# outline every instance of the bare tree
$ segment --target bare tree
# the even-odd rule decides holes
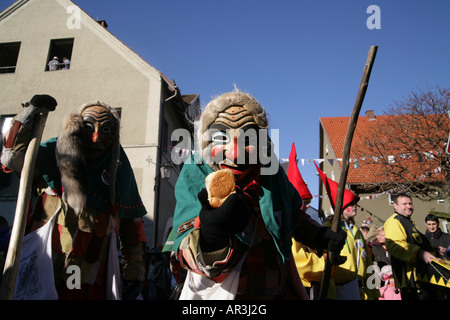
[[[373,182],[358,187],[367,190],[386,191],[390,190],[394,192],[403,191],[408,192],[413,196],[426,200],[449,197],[450,182],[449,155],[445,151],[450,129],[450,120],[448,115],[450,90],[437,87],[433,90],[429,88],[425,91],[412,92],[408,97],[396,102],[385,112],[384,116],[378,118],[376,123],[363,132],[359,132],[359,136],[354,145],[353,157],[370,159],[371,171],[374,177]]]

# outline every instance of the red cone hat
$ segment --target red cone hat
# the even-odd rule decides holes
[[[291,154],[290,152],[289,161],[288,173],[287,175],[290,182],[292,183],[299,193],[302,199],[305,200],[312,199],[312,196],[306,184],[301,175],[297,165],[297,161],[296,157],[297,157],[296,151],[294,143],[292,143]]]
[[[323,171],[322,172],[314,161],[314,163],[318,171],[320,177],[324,185],[327,192],[328,197],[334,210],[335,210],[335,205],[337,196],[338,184],[338,183],[328,178]],[[350,204],[358,202],[360,198],[355,194],[349,190],[345,188],[343,200],[343,204],[342,208],[344,208]]]

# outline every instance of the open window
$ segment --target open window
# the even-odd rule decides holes
[[[48,58],[46,64],[46,71],[64,70],[70,69],[70,65],[72,57],[72,53],[74,41],[74,38],[70,38],[66,39],[59,39],[51,40],[49,50]]]
[[[10,43],[0,43],[0,74],[5,73],[15,73],[18,58],[20,47],[20,42],[14,42]]]

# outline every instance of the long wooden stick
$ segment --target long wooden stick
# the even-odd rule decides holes
[[[344,144],[342,163],[342,169],[339,182],[335,206],[335,212],[333,217],[331,229],[333,232],[337,232],[340,225],[342,210],[343,197],[348,173],[350,149],[352,144],[353,136],[357,123],[359,115],[367,89],[371,72],[377,51],[378,47],[376,46],[372,46],[369,51],[357,97],[352,112]],[[319,296],[320,301],[326,299],[328,291],[332,265],[335,261],[336,258],[332,252],[328,252],[321,284]]]
[[[21,174],[17,201],[15,214],[7,256],[6,258],[0,290],[0,300],[11,300],[13,296],[19,263],[26,224],[29,206],[32,184],[38,151],[48,114],[48,109],[44,108],[42,109],[38,122],[34,129],[33,135],[28,147],[25,155],[23,168]]]

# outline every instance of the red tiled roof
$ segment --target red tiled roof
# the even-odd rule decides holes
[[[366,116],[359,116],[353,139],[350,154],[351,162],[349,166],[347,181],[350,184],[362,184],[388,182],[391,178],[383,174],[382,165],[381,161],[375,161],[368,149],[364,151],[364,146],[362,137],[379,126],[386,123],[388,120],[392,120],[392,116],[376,116],[375,120],[371,120]],[[351,117],[326,117],[320,119],[321,125],[331,144],[333,150],[337,159],[342,159],[344,143],[350,118]],[[418,165],[417,157],[409,159],[409,168],[417,168],[417,170],[423,170],[423,163]],[[392,145],[392,155],[398,155],[402,153],[402,150],[398,149],[398,145]],[[355,168],[353,160],[356,158],[359,164],[360,168]],[[343,163],[338,161],[340,165]]]
[[[351,117],[327,117],[325,118],[320,118],[320,121],[325,133],[327,136],[337,159],[342,159],[343,153],[344,143],[350,118]],[[373,173],[376,168],[372,168],[372,166],[363,166],[363,168],[356,170],[350,164],[347,178],[347,182],[351,184],[360,182],[360,183],[377,181]],[[369,121],[366,116],[359,117],[353,138],[351,151],[353,150],[353,146],[357,143],[357,141],[360,136],[361,131],[365,129],[371,125],[375,124],[375,121]],[[341,161],[337,162],[341,165]],[[381,117],[377,117],[378,120]]]

